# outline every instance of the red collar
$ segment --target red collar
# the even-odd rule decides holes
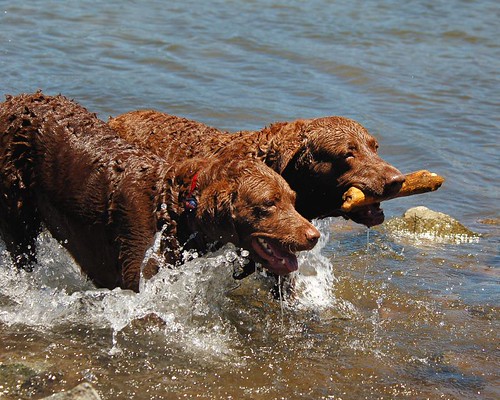
[[[185,201],[185,207],[187,211],[192,211],[196,209],[198,205],[197,199],[194,197],[193,193],[196,188],[198,176],[198,172],[196,172],[192,178],[190,188],[187,197]]]
[[[197,183],[198,175],[199,172],[196,172],[193,177],[191,181],[190,190],[188,194],[188,197],[191,197],[193,193],[196,188]]]

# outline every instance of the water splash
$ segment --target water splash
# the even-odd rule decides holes
[[[299,256],[299,268],[298,272],[292,274],[290,281],[292,296],[292,300],[288,305],[304,311],[312,311],[323,313],[326,311],[330,312],[341,313],[338,315],[351,314],[353,310],[353,306],[348,302],[337,298],[334,293],[335,285],[337,279],[334,274],[334,270],[332,260],[324,255],[323,251],[329,242],[330,219],[319,220],[314,221],[315,226],[321,231],[321,237],[318,243],[313,250],[306,252],[302,252]]]
[[[0,289],[0,321],[9,326],[20,324],[43,330],[66,325],[81,324],[99,328],[110,328],[113,333],[110,348],[110,355],[120,354],[119,341],[120,333],[137,321],[146,320],[153,317],[168,342],[184,343],[187,349],[226,356],[231,354],[239,340],[236,328],[226,314],[234,306],[226,294],[236,286],[232,276],[234,263],[246,263],[245,254],[229,244],[218,251],[201,257],[193,256],[179,268],[172,268],[166,265],[150,280],[141,280],[140,293],[119,289],[97,289],[81,274],[79,268],[65,249],[45,231],[38,239],[38,264],[32,274],[17,270],[3,246],[0,261],[0,279],[3,283]],[[316,224],[323,233],[321,240],[313,251],[300,253],[299,258],[300,271],[292,277],[294,296],[283,307],[292,309],[315,310],[336,307],[338,303],[333,293],[335,280],[331,261],[320,253],[328,241],[328,221]],[[157,249],[154,245],[145,257],[155,256]],[[245,279],[258,279],[251,276]]]
[[[233,285],[231,267],[226,260],[225,252],[234,252],[234,248],[225,248],[216,253],[188,262],[180,269],[162,268],[156,276],[142,284],[142,291],[138,293],[120,289],[96,289],[79,271],[78,267],[60,244],[45,233],[39,238],[38,263],[32,274],[17,270],[2,242],[0,258],[0,279],[3,283],[0,288],[0,322],[8,326],[20,324],[44,331],[66,325],[87,325],[96,328],[109,328],[114,332],[109,354],[119,354],[118,340],[120,332],[137,321],[154,316],[167,341],[184,343],[184,348],[224,356],[230,354],[238,340],[233,327],[221,317],[220,311],[226,300],[225,292]]]

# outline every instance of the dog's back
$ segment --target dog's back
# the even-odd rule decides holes
[[[137,149],[120,139],[109,126],[82,107],[62,96],[51,97],[38,93],[11,97],[0,105],[0,164],[0,208],[1,232],[8,249],[22,267],[34,262],[35,239],[43,222],[55,238],[63,241],[77,261],[99,286],[114,287],[119,286],[120,272],[108,266],[118,264],[120,245],[110,240],[110,234],[116,224],[112,217],[113,195],[126,175],[124,166],[129,166],[128,170],[140,171],[144,188],[155,186],[148,181],[148,177],[156,176],[153,170],[158,167],[155,157]],[[140,195],[149,196],[148,191],[144,189]],[[136,181],[136,177],[128,177]]]
[[[196,157],[208,157],[220,151],[235,136],[231,134],[192,120],[151,110],[139,110],[129,112],[108,120],[109,126],[115,130],[117,134],[128,142],[149,150],[171,163],[180,162],[186,159]]]

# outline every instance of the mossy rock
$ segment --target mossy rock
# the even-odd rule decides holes
[[[38,374],[38,372],[31,368],[26,365],[18,363],[14,363],[10,364],[0,364],[0,383],[4,383],[8,387],[15,387],[18,382],[23,382],[29,379]]]
[[[480,235],[472,231],[450,216],[446,214],[428,209],[427,207],[420,206],[409,209],[405,212],[402,217],[389,220],[383,224],[383,228],[386,233],[390,234],[423,239],[428,239],[434,241],[456,243],[473,242],[478,241]]]
[[[101,398],[90,383],[85,382],[68,391],[54,394],[48,397],[44,398],[44,400],[100,400]]]
[[[48,369],[48,365],[42,362],[16,361],[8,363],[0,363],[0,386],[3,386],[11,395],[15,395],[21,398],[30,398],[45,392],[49,390],[60,382],[62,378],[62,374],[58,372],[53,372]]]

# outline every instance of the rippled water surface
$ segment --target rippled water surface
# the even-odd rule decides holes
[[[185,1],[181,3],[144,1],[44,1],[0,2],[0,95],[42,90],[48,94],[63,93],[104,118],[134,109],[154,108],[201,121],[226,130],[258,129],[274,121],[341,114],[358,120],[379,139],[381,155],[405,173],[426,168],[447,177],[444,186],[435,193],[386,202],[386,218],[397,217],[410,206],[421,205],[449,214],[482,237],[463,243],[389,234],[384,228],[369,231],[338,218],[316,222],[324,238],[312,252],[301,254],[296,295],[281,303],[270,296],[271,281],[259,273],[237,284],[232,278],[233,249],[229,245],[217,253],[193,260],[180,270],[163,270],[138,293],[94,289],[80,274],[71,259],[46,232],[40,236],[39,264],[33,274],[17,273],[0,241],[0,399],[37,399],[88,380],[105,399],[245,398],[250,399],[495,399],[500,397],[499,316],[499,133],[500,7],[496,1],[340,1]]]

